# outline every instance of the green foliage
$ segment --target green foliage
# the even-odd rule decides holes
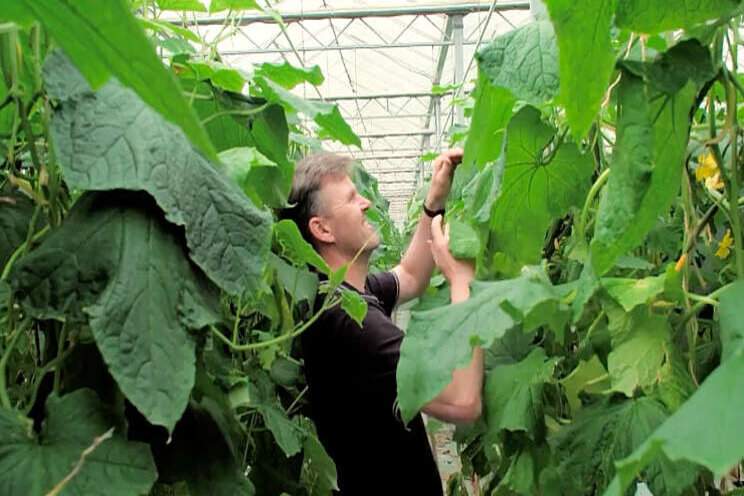
[[[607,364],[612,390],[622,392],[631,398],[637,388],[650,388],[658,379],[662,365],[668,357],[671,331],[666,316],[651,314],[648,308],[642,306],[629,313],[616,312],[618,315],[610,320],[610,331],[612,342],[612,349],[607,358]]]
[[[71,316],[80,320],[87,314],[97,345],[113,376],[130,401],[154,424],[164,425],[171,431],[185,409],[194,380],[196,343],[189,333],[217,320],[218,294],[201,272],[191,263],[182,247],[181,235],[165,221],[150,199],[139,194],[89,194],[78,201],[63,225],[52,233],[31,255],[15,265],[11,278],[13,286],[28,312],[42,318]]]
[[[382,271],[390,269],[399,263],[402,256],[403,242],[401,234],[389,216],[389,201],[380,193],[377,179],[364,169],[358,162],[352,169],[352,180],[358,192],[372,203],[371,207],[366,212],[366,217],[368,221],[374,228],[380,239],[380,244],[370,259],[370,268]]]
[[[32,200],[24,195],[5,187],[0,192],[0,197],[2,200],[0,203],[0,267],[4,267],[15,250],[18,247],[25,241],[34,209],[34,204]]]
[[[450,229],[449,233],[450,237],[449,247],[450,251],[455,258],[468,259],[474,259],[481,251],[481,243],[475,230],[464,222],[456,219],[451,219],[448,224]]]
[[[592,494],[599,488],[604,488],[615,473],[614,461],[633,451],[661,424],[666,420],[667,415],[662,405],[650,397],[613,402],[604,401],[581,410],[572,423],[556,440],[555,455],[561,462],[558,467],[563,494]],[[692,464],[664,459],[648,467],[643,479],[654,494],[682,494],[684,488],[694,481],[696,470]]]
[[[293,167],[287,167],[287,163],[277,165],[254,148],[240,147],[226,150],[219,153],[218,158],[224,166],[225,173],[237,183],[254,204],[277,208],[285,206],[291,189],[293,176]]]
[[[49,493],[54,489],[62,489],[62,494],[122,495],[141,494],[148,491],[158,476],[148,444],[127,441],[125,424],[120,414],[104,406],[92,390],[81,389],[61,398],[51,395],[46,402],[46,418],[38,435],[34,430],[33,421],[17,411],[0,407],[0,474],[0,490],[7,495],[19,494],[41,496]]]
[[[567,399],[574,414],[580,410],[582,405],[580,394],[582,392],[599,394],[608,389],[609,383],[608,374],[597,355],[593,355],[588,361],[581,360],[578,366],[568,375],[560,381],[565,390]]]
[[[486,378],[484,393],[487,399],[486,410],[490,436],[495,438],[501,430],[516,431],[523,431],[530,437],[542,437],[545,430],[544,426],[542,394],[544,384],[551,381],[557,359],[548,359],[543,348],[535,348],[525,359],[516,364],[500,365],[493,367]]]
[[[308,68],[297,68],[286,62],[282,64],[264,63],[257,67],[254,74],[263,77],[267,78],[279,84],[286,89],[291,89],[305,81],[315,86],[323,84],[324,78],[319,67],[315,66]]]
[[[367,311],[367,303],[358,292],[350,290],[342,290],[342,300],[341,305],[344,311],[361,327]]]
[[[281,254],[297,265],[309,264],[322,272],[326,274],[330,274],[331,270],[325,261],[314,249],[311,245],[304,240],[296,224],[289,220],[282,220],[273,225],[274,236],[281,248]]]
[[[543,247],[545,235],[550,223],[566,214],[569,208],[579,206],[590,186],[590,178],[593,165],[590,156],[582,155],[574,144],[554,140],[555,130],[541,120],[540,113],[532,107],[525,107],[512,118],[507,131],[506,159],[500,194],[494,204],[490,222],[491,232],[497,249],[519,265],[539,262]]]
[[[192,259],[221,287],[233,294],[262,287],[261,276],[269,248],[270,218],[267,213],[256,208],[239,190],[236,185],[219,173],[212,164],[196,151],[178,129],[165,123],[159,115],[149,108],[133,93],[114,82],[107,83],[97,93],[92,93],[70,62],[58,53],[47,61],[45,74],[50,93],[61,103],[54,117],[53,128],[56,152],[67,182],[74,187],[91,190],[106,190],[122,188],[146,191],[153,196],[169,221],[185,227],[186,237]],[[89,130],[84,133],[75,132],[82,124]]]
[[[611,44],[610,29],[613,2],[609,0],[545,0],[558,39],[560,68],[560,101],[565,107],[567,118],[575,137],[581,138],[586,135],[602,103],[612,71],[614,56]]]
[[[210,158],[215,158],[215,151],[191,109],[186,103],[174,78],[161,63],[141,27],[128,10],[127,4],[122,0],[111,0],[103,10],[95,0],[78,1],[73,3],[60,0],[22,1],[9,3],[1,16],[5,19],[27,25],[36,20],[40,21],[71,58],[93,88],[97,89],[113,76],[126,86],[133,89],[144,102],[169,121],[181,127],[188,139]]]
[[[345,120],[341,116],[337,105],[324,102],[318,102],[304,99],[288,91],[283,85],[284,79],[279,84],[261,75],[254,75],[253,80],[260,89],[257,94],[270,102],[279,104],[289,113],[302,113],[307,117],[313,119],[320,128],[324,135],[339,141],[343,144],[361,146],[361,142]]]
[[[397,372],[399,403],[403,419],[408,422],[422,405],[434,398],[448,384],[455,369],[465,367],[470,363],[473,344],[488,347],[508,330],[519,323],[523,323],[529,329],[545,323],[560,333],[565,322],[559,304],[560,293],[552,286],[541,268],[527,267],[519,278],[503,281],[473,283],[471,298],[464,302],[419,312],[412,312],[406,338],[401,346],[399,363]]]
[[[681,178],[689,129],[689,114],[695,95],[695,89],[691,83],[674,95],[652,95],[642,81],[625,71],[619,86],[618,123],[618,134],[616,146],[616,164],[612,169],[607,187],[601,196],[597,220],[596,234],[591,244],[592,263],[596,272],[602,274],[609,269],[616,258],[641,242],[662,212],[668,208],[678,192]]]
[[[515,29],[497,37],[476,55],[480,70],[486,75],[493,86],[507,89],[519,99],[535,105],[551,101],[559,92],[559,78],[558,49],[552,24],[548,21],[539,20]]]
[[[641,279],[623,278],[603,278],[601,282],[602,286],[608,294],[616,300],[626,311],[630,312],[637,306],[648,302],[659,294],[664,291],[667,276],[663,275]]]
[[[273,223],[267,208],[286,206],[296,156],[327,138],[358,146],[359,141],[334,105],[300,98],[290,89],[324,82],[320,69],[267,63],[236,71],[194,32],[157,18],[137,19],[127,10],[142,5],[115,2],[104,10],[87,2],[40,1],[7,4],[4,27],[0,36],[0,262],[0,493],[45,495],[56,487],[64,494],[166,494],[329,495],[336,487],[336,470],[306,413],[306,387],[295,339],[325,310],[337,304],[362,323],[367,304],[357,293],[339,288],[349,267],[332,271],[290,221]],[[742,361],[742,261],[740,93],[738,59],[740,2],[546,0],[548,15],[501,34],[476,54],[480,72],[468,111],[472,123],[451,128],[452,139],[466,139],[466,154],[447,206],[453,253],[478,261],[470,300],[451,306],[441,275],[417,302],[401,350],[397,381],[401,415],[407,421],[450,382],[453,371],[469,364],[476,344],[485,350],[484,418],[458,435],[464,470],[448,486],[462,493],[464,480],[477,473],[483,494],[625,494],[635,481],[645,482],[654,494],[697,494],[718,492],[715,480],[744,456],[740,425]],[[358,191],[374,203],[366,214],[383,241],[371,258],[372,270],[387,270],[400,260],[403,244],[374,178],[358,166],[352,176]],[[279,14],[250,0],[214,0],[208,11],[226,11],[226,30],[241,9],[263,10],[281,24]],[[159,8],[205,12],[201,2],[158,0]],[[312,137],[298,126],[298,113],[316,123]],[[410,209],[415,217],[425,193],[420,190]],[[72,60],[48,50],[60,45]],[[164,67],[153,48],[168,56]],[[440,95],[454,87],[434,87]]]
[[[687,0],[650,0],[618,0],[615,8],[616,26],[630,29],[637,32],[651,34],[670,30],[690,27],[712,19],[728,15],[741,4],[739,0],[707,0],[691,2]]]

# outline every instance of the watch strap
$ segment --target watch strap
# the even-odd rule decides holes
[[[429,217],[432,218],[436,217],[438,215],[442,215],[442,217],[445,213],[445,209],[436,210],[432,210],[427,207],[425,203],[422,203],[424,213]]]

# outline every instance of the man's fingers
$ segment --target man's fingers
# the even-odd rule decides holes
[[[444,232],[444,236],[447,243],[449,243],[450,235],[450,224],[448,223],[445,227]]]
[[[464,150],[460,147],[456,147],[451,149],[444,152],[443,153],[451,162],[455,166],[461,163],[464,154]]]
[[[432,237],[433,245],[440,245],[445,242],[445,238],[444,234],[442,230],[442,215],[437,215],[432,219],[431,232]]]

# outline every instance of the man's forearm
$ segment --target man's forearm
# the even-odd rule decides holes
[[[441,420],[456,423],[469,423],[477,420],[480,416],[482,408],[483,362],[483,351],[480,346],[474,346],[471,362],[467,368],[454,371],[451,383],[435,398],[423,408],[424,412]],[[452,304],[466,301],[469,297],[469,284],[465,281],[453,281],[450,292]]]

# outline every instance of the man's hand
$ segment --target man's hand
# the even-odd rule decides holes
[[[437,210],[444,209],[448,196],[450,192],[455,168],[461,163],[464,153],[462,148],[455,148],[442,152],[435,160],[433,164],[433,172],[431,184],[425,203],[427,207],[432,210]]]
[[[431,231],[432,237],[431,246],[432,255],[437,266],[450,284],[451,287],[467,287],[474,276],[475,270],[474,264],[472,260],[455,259],[449,251],[449,223],[443,231],[442,226],[442,216],[438,215],[432,220]]]

